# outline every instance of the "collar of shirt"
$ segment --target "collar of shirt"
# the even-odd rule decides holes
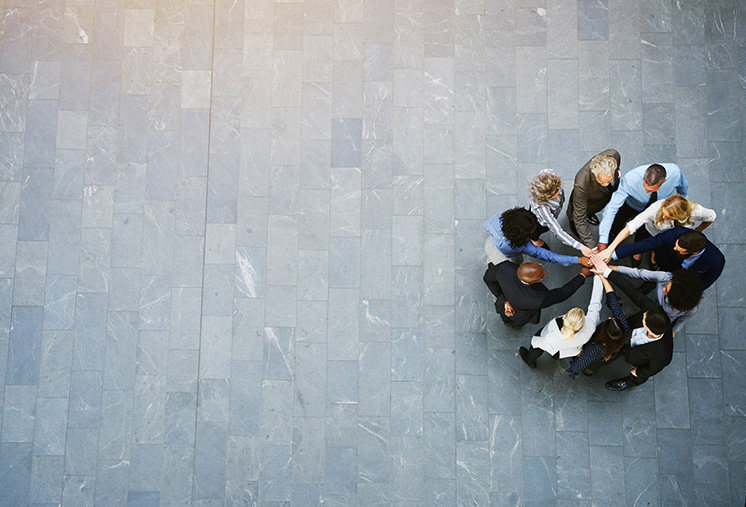
[[[695,254],[694,254],[687,258],[682,260],[682,268],[688,268],[694,263],[702,256],[706,249],[703,249],[703,250]]]
[[[663,335],[652,338],[649,337],[647,331],[644,327],[633,330],[630,339],[630,346],[634,348],[635,347],[649,343],[655,341]]]

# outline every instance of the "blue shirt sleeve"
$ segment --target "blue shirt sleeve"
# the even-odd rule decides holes
[[[624,179],[621,179],[619,188],[612,194],[611,199],[604,210],[602,219],[599,228],[599,243],[609,244],[609,235],[616,215],[621,206],[622,206],[628,197],[627,185]]]
[[[683,172],[680,171],[680,176],[678,185],[676,187],[677,193],[684,197],[688,197],[688,182]]]
[[[575,257],[558,254],[537,246],[530,241],[523,247],[522,251],[528,255],[543,260],[565,266],[573,265],[578,263],[578,257]]]

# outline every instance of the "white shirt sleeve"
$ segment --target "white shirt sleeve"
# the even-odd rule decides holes
[[[717,216],[716,212],[712,209],[706,208],[698,204],[697,205],[692,212],[691,216],[691,220],[695,222],[714,222]]]
[[[647,223],[654,224],[656,215],[664,200],[658,200],[627,223],[627,226],[631,235],[635,233],[638,229]]]

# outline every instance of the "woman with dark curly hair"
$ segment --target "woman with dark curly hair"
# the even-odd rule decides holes
[[[484,223],[484,227],[490,235],[485,244],[485,249],[490,263],[496,265],[506,259],[519,263],[521,262],[521,254],[525,253],[536,258],[566,266],[574,264],[581,264],[587,267],[590,263],[586,257],[580,257],[561,255],[539,247],[530,242],[530,236],[540,225],[532,212],[520,206],[495,215]]]

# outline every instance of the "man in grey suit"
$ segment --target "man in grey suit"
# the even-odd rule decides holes
[[[615,149],[608,149],[596,155],[579,170],[575,177],[573,189],[568,204],[567,213],[570,225],[570,229],[580,240],[584,245],[590,248],[595,248],[598,242],[591,233],[590,224],[595,225],[600,224],[596,214],[602,210],[610,200],[612,195],[619,186],[621,156]]]

